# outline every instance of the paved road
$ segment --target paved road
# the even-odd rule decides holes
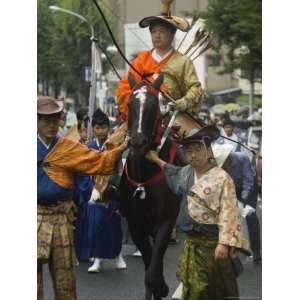
[[[81,263],[77,268],[77,288],[78,300],[139,300],[144,299],[144,287],[143,283],[144,275],[144,267],[141,258],[130,255],[135,251],[135,246],[126,243],[123,248],[123,253],[128,266],[127,270],[115,270],[114,260],[105,260],[101,273],[93,274],[89,274],[87,270],[90,264],[88,263]],[[261,266],[253,265],[251,259],[241,256],[244,267],[244,272],[238,279],[241,300],[257,300],[262,299],[262,271]],[[165,260],[165,277],[170,288],[170,295],[164,299],[170,300],[179,283],[176,278],[176,272],[177,262],[183,246],[184,235],[180,235],[181,244],[175,245],[170,245],[166,253]],[[44,284],[45,300],[54,300],[51,282],[47,268],[44,269]],[[262,200],[259,197],[257,207],[258,217],[261,223]]]
[[[143,265],[141,258],[131,256],[135,249],[134,245],[125,245],[124,250],[125,258],[128,266],[127,270],[119,271],[114,269],[114,260],[109,260],[105,261],[102,272],[95,274],[91,274],[87,273],[88,263],[80,263],[77,269],[77,284],[78,300],[139,300],[143,299],[144,293],[143,278],[144,274]],[[245,270],[238,280],[240,289],[240,296],[244,299],[261,299],[261,266],[254,266],[252,262],[243,258],[244,266]],[[168,248],[165,259],[165,276],[170,289],[170,295],[166,299],[170,299],[179,284],[175,276],[177,261],[183,245],[182,242],[178,245],[172,245]],[[45,275],[44,279],[45,285],[45,300],[50,300],[54,299],[48,271],[45,271]]]

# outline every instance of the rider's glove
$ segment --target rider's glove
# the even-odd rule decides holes
[[[175,110],[184,111],[186,110],[188,106],[186,100],[184,99],[178,99],[180,100],[176,100],[175,103]]]
[[[184,99],[179,99],[174,102],[170,102],[169,104],[172,109],[173,110],[184,111],[186,110],[188,106],[186,100]]]

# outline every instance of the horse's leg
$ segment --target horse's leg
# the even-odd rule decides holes
[[[135,244],[140,251],[141,252],[143,261],[145,266],[145,270],[147,270],[150,264],[152,255],[152,247],[150,242],[149,237],[144,237],[143,239],[135,240],[133,237],[133,240]]]
[[[134,243],[140,251],[142,255],[143,262],[144,262],[145,270],[146,272],[150,264],[152,255],[152,247],[150,241],[149,236],[140,236],[136,234],[135,230],[130,234],[132,235],[132,239]],[[145,295],[145,300],[151,300],[152,298],[152,291],[145,283],[145,290],[146,288]]]
[[[146,272],[145,279],[145,284],[151,288],[153,292],[155,300],[159,300],[163,297],[167,296],[169,292],[169,288],[166,283],[163,274],[163,258],[168,245],[172,230],[175,224],[175,220],[168,220],[161,224],[156,236],[152,251],[152,256],[151,263],[149,267]]]
[[[151,300],[152,298],[152,292],[149,287],[146,286],[145,300]]]
[[[152,248],[149,237],[146,232],[143,231],[143,226],[134,222],[130,219],[128,219],[128,225],[132,240],[140,252],[141,252],[143,261],[145,266],[146,270],[150,264],[152,253]]]

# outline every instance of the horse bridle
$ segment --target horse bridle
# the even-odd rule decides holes
[[[138,83],[132,90],[132,94],[141,87],[146,86],[147,92],[155,96],[156,102],[157,100],[156,107],[156,115],[155,119],[154,124],[151,135],[151,143],[149,144],[158,143],[158,134],[159,134],[161,118],[160,113],[159,101],[158,97],[159,91],[150,84],[146,83],[144,85],[140,83]],[[130,137],[130,131],[128,128],[129,135]]]

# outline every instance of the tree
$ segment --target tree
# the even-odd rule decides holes
[[[105,26],[92,1],[74,0],[60,0],[56,1],[46,0],[38,0],[38,77],[45,87],[44,93],[49,94],[49,85],[53,88],[56,97],[62,88],[66,89],[67,93],[81,103],[87,103],[89,88],[89,84],[84,81],[84,67],[91,65],[91,54],[90,31],[88,25],[76,17],[60,12],[52,12],[49,8],[50,5],[55,5],[75,12],[85,17],[93,26],[95,30],[95,34],[104,49],[111,43]],[[114,28],[114,22],[108,15],[109,24]]]
[[[215,53],[223,63],[223,73],[231,73],[237,69],[241,69],[242,73],[242,77],[248,79],[251,87],[250,97],[253,103],[254,82],[261,80],[262,58],[262,43],[261,34],[262,30],[261,17],[261,0],[209,0],[207,10],[199,15],[205,20],[205,24],[208,30],[212,32],[215,39],[215,43],[214,47]]]

